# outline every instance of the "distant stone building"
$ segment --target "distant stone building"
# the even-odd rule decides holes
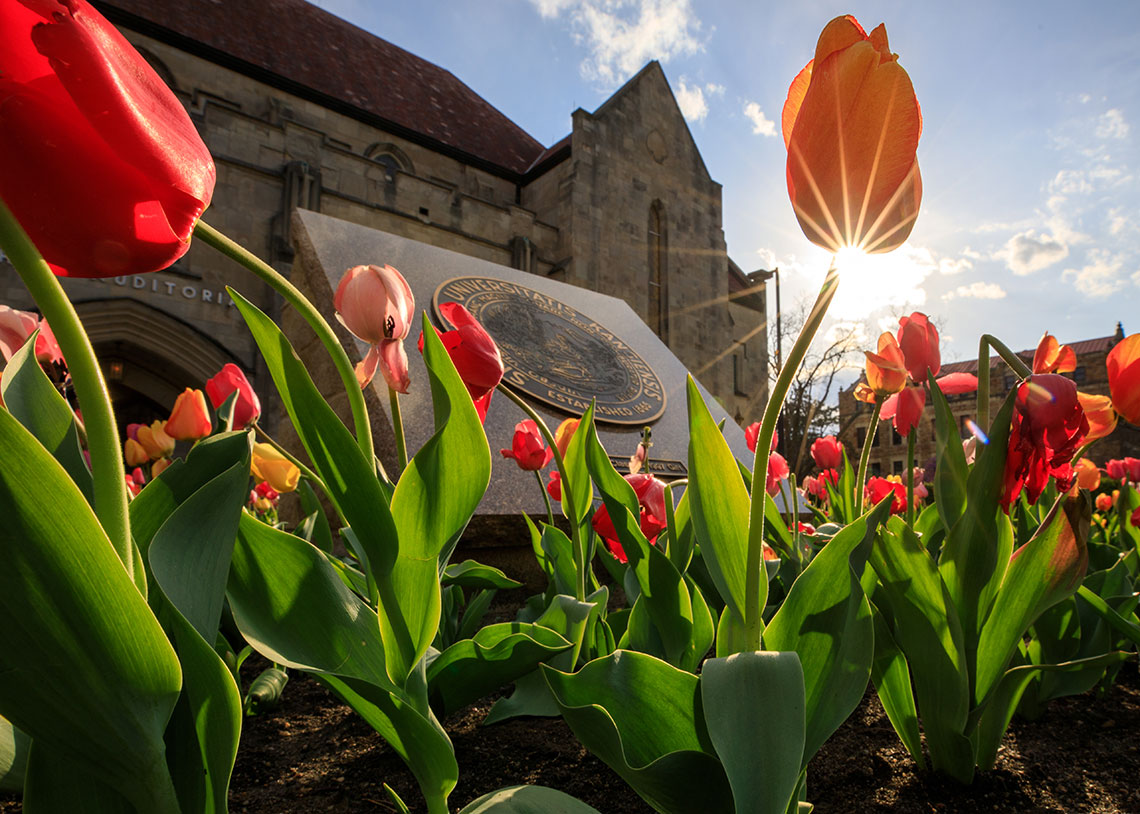
[[[288,275],[291,264],[290,212],[303,208],[623,298],[741,423],[757,419],[766,401],[766,305],[763,283],[749,280],[728,257],[722,228],[721,185],[711,179],[659,64],[651,61],[596,111],[574,110],[570,134],[546,148],[447,71],[301,0],[94,0],[93,4],[124,32],[185,104],[218,166],[215,198],[204,219]],[[279,300],[267,287],[206,246],[196,244],[173,268],[151,275],[65,282],[104,362],[121,422],[146,421],[165,413],[184,386],[203,386],[205,379],[230,360],[246,370],[265,399],[272,389],[248,332],[223,289],[231,285],[272,315],[280,314]],[[14,272],[0,261],[0,301],[21,309],[33,306]]]
[[[1098,395],[1109,395],[1106,364],[1107,353],[1125,336],[1122,325],[1118,323],[1116,332],[1109,336],[1066,343],[1073,349],[1077,359],[1076,369],[1067,376],[1075,381],[1080,392]],[[871,475],[901,474],[906,470],[907,440],[897,434],[890,421],[881,421],[871,448],[868,468]],[[860,453],[869,428],[872,406],[855,399],[853,385],[839,394],[841,437],[856,456]],[[1140,429],[1121,420],[1113,435],[1096,442],[1088,456],[1101,467],[1109,459],[1140,455]],[[990,359],[990,416],[991,420],[1019,379],[995,352]],[[928,403],[922,419],[916,427],[916,465],[921,466],[935,455],[934,407]],[[968,438],[972,433],[968,423],[977,419],[977,395],[971,392],[947,397],[962,439]],[[939,376],[960,371],[977,375],[979,361],[975,360],[943,364]],[[1017,353],[1028,364],[1032,363],[1034,348]]]

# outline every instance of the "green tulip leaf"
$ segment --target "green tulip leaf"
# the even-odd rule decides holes
[[[570,502],[564,498],[561,505],[572,526],[576,523],[584,529],[588,524],[590,517],[590,510],[593,500],[593,488],[587,462],[587,446],[584,432],[575,431],[567,447],[564,457],[565,474],[569,484],[563,482],[561,487],[564,493],[568,492],[573,503],[573,510],[578,514],[577,518],[569,516]],[[594,404],[592,403],[580,420],[579,429],[593,422]]]
[[[392,496],[391,511],[399,536],[400,550],[389,575],[380,579],[380,624],[384,637],[390,675],[401,686],[434,638],[439,625],[441,604],[439,574],[442,560],[449,556],[484,494],[489,482],[491,466],[490,451],[478,414],[464,384],[425,312],[423,316],[424,356],[431,388],[436,432],[414,456],[400,476]]]
[[[737,618],[744,620],[750,499],[736,461],[723,436],[717,427],[691,377],[687,385],[690,436],[688,449],[690,509],[694,528],[709,575],[721,597]],[[761,579],[761,589],[766,595],[767,583]],[[765,604],[762,596],[760,606]]]
[[[307,479],[301,479],[298,484],[296,492],[300,500],[303,514],[308,518],[312,518],[311,532],[306,539],[321,550],[331,554],[333,550],[333,542],[331,530],[325,511],[312,487]]]
[[[4,407],[42,444],[63,467],[82,493],[89,504],[93,505],[93,485],[90,471],[82,453],[76,416],[66,401],[44,372],[35,356],[35,346],[39,333],[37,329],[12,357],[3,369],[0,384]]]
[[[182,677],[178,660],[162,629],[125,570],[85,498],[62,467],[37,440],[6,411],[0,409],[0,449],[4,449],[4,465],[0,469],[0,553],[6,566],[0,570],[0,611],[8,621],[0,630],[0,652],[4,653],[5,670],[0,671],[0,713],[31,737],[45,760],[80,766],[146,812],[177,811],[177,802],[165,760],[164,730],[180,691]],[[25,803],[34,811],[35,791],[28,791]],[[71,779],[60,775],[54,782],[65,785]]]
[[[376,477],[374,463],[365,459],[355,439],[323,398],[290,343],[274,322],[254,305],[232,289],[227,289],[256,341],[288,415],[315,469],[329,490],[328,497],[340,514],[354,530],[366,554],[371,577],[377,580],[390,571],[395,563],[399,546],[395,525],[389,509],[389,502]]]
[[[796,794],[801,771],[801,757],[805,752],[805,693],[804,674],[796,652],[739,652],[726,658],[714,658],[705,662],[700,678],[700,689],[705,723],[732,790],[737,814],[784,814]]]
[[[643,653],[619,650],[609,656],[592,661],[575,674],[567,674],[544,665],[542,671],[566,721],[583,745],[622,777],[645,800],[658,811],[674,814],[729,814],[733,811],[732,790],[705,727],[700,686],[697,677]]]
[[[571,648],[572,644],[556,632],[540,625],[520,623],[502,623],[481,628],[474,637],[457,642],[445,650],[429,664],[427,671],[428,689],[433,708],[441,715],[448,715],[532,671],[540,664],[555,655]]]
[[[967,500],[966,491],[969,472],[962,444],[961,434],[955,417],[946,398],[934,379],[930,377],[930,393],[935,413],[936,466],[934,476],[934,490],[936,510],[946,531],[952,529],[965,511]]]
[[[796,652],[802,665],[806,696],[806,738],[801,769],[805,768],[814,754],[858,705],[866,690],[874,653],[874,637],[871,610],[858,579],[864,572],[873,540],[890,507],[885,500],[862,517],[857,519],[835,535],[794,582],[785,601],[767,626],[763,637],[765,649]]]
[[[926,762],[923,752],[917,712],[909,668],[905,656],[895,642],[892,633],[881,612],[873,605],[874,639],[874,658],[872,664],[871,676],[876,692],[893,727],[911,756],[921,770],[926,768]]]
[[[18,729],[5,719],[0,716],[0,791],[11,792],[18,792],[23,789],[24,779],[31,739],[23,731]]]
[[[443,586],[456,585],[466,588],[493,589],[513,589],[523,587],[522,583],[508,577],[500,570],[492,566],[479,563],[473,560],[467,560],[461,563],[448,565],[445,569],[440,581]]]
[[[87,814],[135,814],[156,809],[137,809],[128,798],[83,765],[41,744],[30,749],[24,788],[23,809],[31,814],[38,812],[83,812]],[[168,811],[178,812],[178,807]]]
[[[600,814],[596,809],[560,791],[541,786],[516,786],[502,789],[484,795],[473,801],[462,809],[458,814]]]
[[[1027,629],[1043,611],[1071,595],[1080,587],[1087,571],[1087,541],[1091,513],[1087,498],[1075,489],[1073,494],[1060,496],[1035,535],[1013,555],[987,621],[981,632],[977,654],[977,677],[974,691],[976,706],[980,707],[1005,672],[1012,656]]]

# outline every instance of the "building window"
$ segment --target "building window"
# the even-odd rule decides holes
[[[410,160],[400,148],[390,143],[373,143],[365,152],[365,157],[384,167],[386,180],[393,183],[397,172],[414,173],[414,169]]]
[[[881,477],[882,471],[880,462],[870,462],[869,467],[871,476]]]
[[[648,219],[648,298],[647,321],[650,328],[664,341],[668,342],[668,297],[667,238],[663,204],[659,201],[654,201],[650,208]]]
[[[904,439],[902,435],[892,425],[891,434],[891,445],[899,445],[904,443]]]
[[[876,427],[873,438],[872,443],[872,447],[878,447],[880,444],[880,434]]]
[[[733,365],[733,372],[734,394],[740,396],[746,396],[748,395],[744,387],[744,359],[742,353],[739,352],[732,355]]]
[[[1086,368],[1083,366],[1077,366],[1073,372],[1073,378],[1075,382],[1080,383],[1085,382],[1087,377]]]
[[[892,473],[897,475],[901,475],[903,471],[904,463],[903,459],[898,459],[893,462],[892,469]]]
[[[867,432],[867,427],[858,427],[857,430],[857,444],[860,449],[864,446],[866,438]]]

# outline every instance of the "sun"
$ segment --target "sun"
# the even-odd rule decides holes
[[[849,278],[857,276],[861,277],[864,273],[870,271],[874,262],[869,254],[861,248],[851,246],[840,249],[835,256],[835,263],[841,274]]]

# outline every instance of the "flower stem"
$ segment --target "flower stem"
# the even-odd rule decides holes
[[[408,457],[404,430],[402,422],[402,415],[397,391],[389,386],[388,390],[392,424],[396,446],[398,470],[396,476],[397,480],[407,465]]]
[[[263,261],[200,219],[195,226],[194,234],[206,243],[255,274],[277,291],[295,308],[310,325],[330,355],[345,386],[352,414],[358,444],[368,462],[375,461],[374,447],[365,399],[352,364],[331,327],[317,309],[291,282]]]
[[[0,200],[0,246],[8,256],[53,332],[65,358],[83,417],[91,460],[96,515],[128,574],[145,595],[145,574],[135,572],[136,559],[130,530],[122,451],[109,393],[94,350],[73,306],[55,275],[4,203]]]
[[[534,470],[534,473],[546,506],[547,514],[547,521],[549,525],[553,526],[554,522],[551,501],[543,483],[542,476],[538,470]]]
[[[860,458],[856,480],[857,495],[856,500],[859,516],[863,513],[864,505],[865,483],[871,447],[877,430],[883,400],[876,398]],[[853,518],[848,518],[849,523]]]
[[[995,350],[1010,367],[1016,373],[1022,378],[1028,378],[1032,373],[1032,369],[1019,357],[1014,353],[1003,343],[991,335],[987,334],[982,336],[981,341],[986,343]]]
[[[553,456],[562,481],[562,506],[571,526],[571,534],[577,574],[576,597],[577,601],[584,601],[586,596],[586,582],[585,543],[581,537],[580,524],[568,478],[564,459],[556,444],[552,433],[537,412],[520,397],[500,382],[497,389],[518,406],[534,422],[553,452]]]
[[[984,432],[989,432],[989,401],[990,379],[989,371],[990,367],[989,360],[990,345],[987,336],[983,335],[979,341],[978,364],[977,415],[977,422]]]
[[[912,428],[908,435],[907,464],[908,469],[907,482],[907,525],[913,529],[915,517],[914,500],[914,492],[915,442],[916,428]]]
[[[815,302],[794,345],[785,361],[771,392],[762,420],[756,447],[753,469],[753,485],[749,524],[746,568],[745,625],[746,647],[759,651],[763,622],[759,580],[766,578],[763,560],[763,531],[768,457],[776,424],[790,386],[835,295],[838,283],[838,271],[834,256]]]

